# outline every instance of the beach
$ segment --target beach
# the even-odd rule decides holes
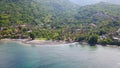
[[[34,45],[56,45],[67,44],[67,42],[62,41],[58,41],[46,40],[35,40],[23,39],[1,39],[0,42],[15,42],[27,44]]]

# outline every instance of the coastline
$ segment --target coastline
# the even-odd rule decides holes
[[[63,41],[58,41],[46,40],[35,40],[23,39],[1,39],[0,42],[16,42],[25,44],[36,45],[55,45],[68,44],[67,42]]]
[[[0,42],[16,42],[20,44],[29,45],[36,45],[34,46],[38,45],[36,46],[46,45],[50,45],[48,46],[56,45],[54,46],[58,45],[62,46],[63,45],[68,45],[75,44],[86,45],[90,45],[91,47],[91,45],[86,42],[71,42],[59,41],[45,40],[37,40],[23,39],[0,39]],[[114,47],[119,47],[120,49],[120,46],[116,45],[111,45],[107,44],[105,45],[100,44],[96,44],[92,46],[94,46],[101,45],[101,46]]]

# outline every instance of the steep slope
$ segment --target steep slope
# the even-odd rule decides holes
[[[73,3],[68,0],[3,0],[1,1],[0,2],[0,26],[10,25],[23,24],[27,23],[28,24],[33,24],[35,25],[36,23],[42,26],[44,25],[46,27],[50,26],[51,27],[63,26],[64,25],[77,24],[76,26],[80,26],[78,24],[85,23],[101,23],[101,24],[105,22],[118,21],[120,20],[120,5],[116,5],[103,2],[93,5],[85,6],[79,8],[79,10],[77,5]]]
[[[80,22],[89,23],[100,23],[100,22],[109,20],[114,21],[120,20],[120,12],[119,14],[120,10],[120,5],[116,5],[103,2],[101,2],[99,3],[94,5],[84,6],[80,8],[77,15],[75,16],[76,20],[79,20]]]
[[[0,3],[0,22],[1,26],[6,25],[11,25],[12,23],[15,24],[32,23],[30,24],[40,23],[40,25],[47,24],[62,23],[67,22],[72,19],[69,18],[72,18],[73,20],[72,15],[74,15],[77,8],[77,5],[76,5],[72,3],[68,0],[1,0]]]

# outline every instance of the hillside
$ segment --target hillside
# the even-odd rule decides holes
[[[0,3],[0,22],[1,26],[7,25],[18,24],[23,24],[27,23],[28,24],[32,24],[39,23],[40,25],[44,25],[49,24],[47,23],[53,24],[57,23],[59,26],[59,23],[70,22],[71,19],[69,19],[73,17],[71,16],[74,15],[77,8],[77,5],[76,5],[72,3],[68,0],[1,0]],[[5,24],[2,24],[3,23]]]
[[[101,23],[103,21],[108,21],[109,20],[116,21],[120,20],[120,12],[119,14],[120,10],[120,5],[116,5],[103,2],[99,2],[101,3],[98,3],[94,5],[85,6],[81,7],[78,11],[78,14],[74,17],[81,22],[88,23]]]
[[[101,42],[113,44],[113,36],[119,37],[117,33],[118,29],[120,29],[120,5],[110,4],[105,2],[101,2],[93,5],[84,6],[80,7],[73,3],[72,3],[68,0],[4,0],[0,1],[0,38],[16,38],[14,39],[22,38],[26,38],[50,40],[55,40],[74,41],[86,41],[90,43],[97,43]],[[104,40],[100,40],[101,35],[106,37]]]
[[[0,21],[1,26],[8,25],[28,24],[30,24],[34,25],[39,24],[39,26],[44,27],[54,28],[61,27],[66,25],[75,26],[79,26],[80,24],[91,23],[95,23],[99,24],[106,21],[108,22],[113,21],[119,21],[120,19],[120,5],[116,5],[103,2],[98,3],[94,5],[90,5],[81,7],[73,3],[68,0],[18,0],[20,1],[12,0],[2,0],[0,3]],[[112,11],[113,10],[115,11]]]
[[[103,29],[107,31],[108,32],[115,31],[115,28],[117,30],[120,26],[120,12],[119,14],[120,10],[120,5],[110,4],[105,2],[101,2],[93,5],[84,6],[79,8],[78,13],[79,14],[75,15],[75,19],[79,22],[77,23],[81,23],[85,25],[86,27],[87,25],[88,24],[93,23],[97,25],[97,27],[99,30],[98,31],[101,29]]]

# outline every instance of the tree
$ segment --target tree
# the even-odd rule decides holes
[[[98,41],[98,36],[97,35],[93,35],[89,38],[88,43],[91,45],[95,45]]]
[[[30,37],[33,41],[35,38],[35,34],[34,33],[30,33]]]

